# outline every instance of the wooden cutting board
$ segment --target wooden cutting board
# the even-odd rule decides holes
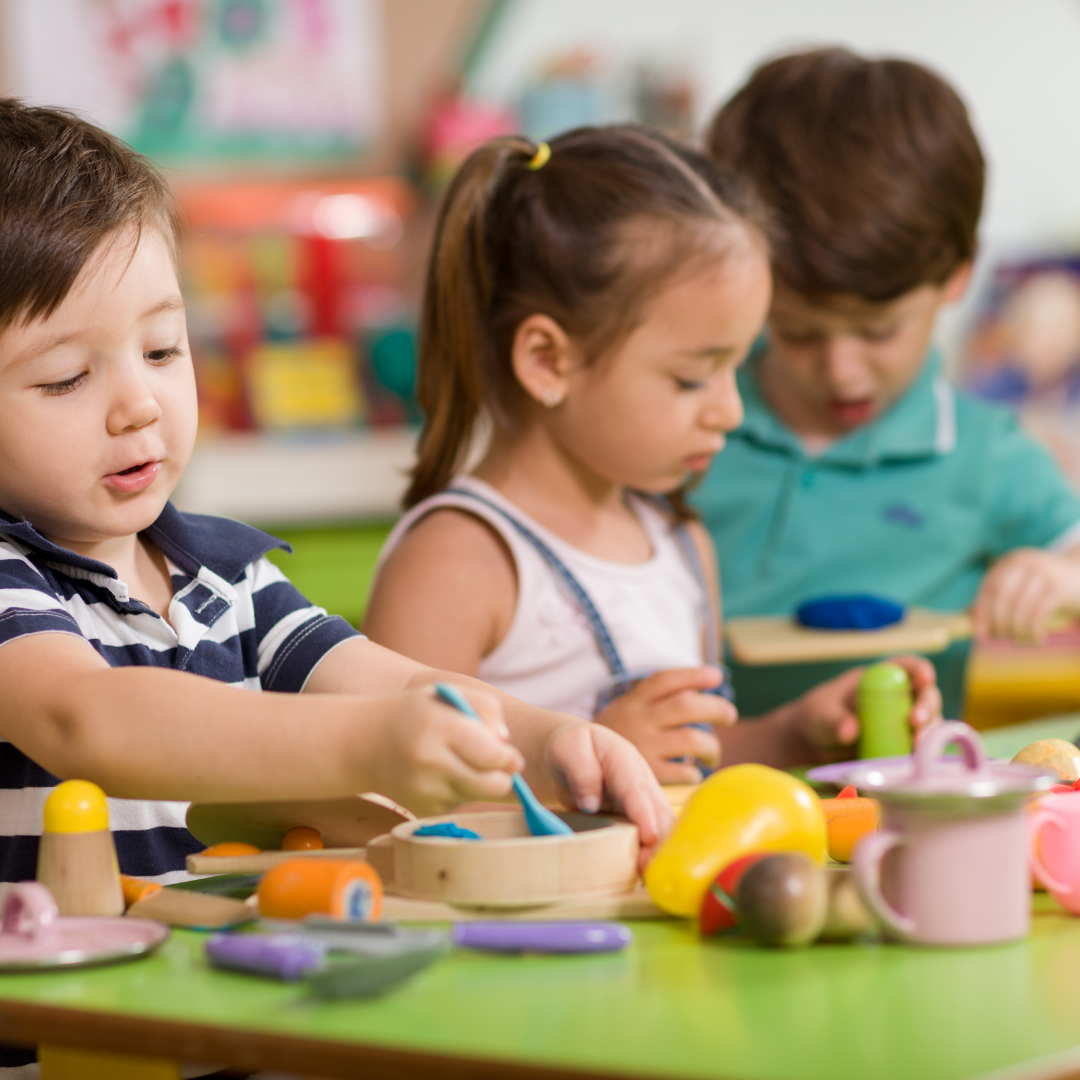
[[[367,793],[336,799],[213,804],[192,804],[187,811],[187,828],[197,839],[208,846],[229,841],[246,842],[266,851],[280,848],[286,833],[293,827],[304,826],[319,830],[326,848],[362,848],[373,838],[388,832],[398,824],[416,819],[408,810],[377,794]]]
[[[801,626],[792,619],[780,617],[740,618],[725,621],[725,635],[732,655],[737,662],[748,666],[803,663],[865,658],[903,652],[934,654],[945,650],[953,641],[971,637],[973,632],[972,619],[966,612],[949,613],[914,607],[909,608],[903,620],[891,626],[869,631],[839,631],[815,629]]]

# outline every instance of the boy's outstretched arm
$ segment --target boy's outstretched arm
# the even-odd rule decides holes
[[[332,797],[376,789],[420,814],[442,812],[463,801],[506,798],[510,790],[510,774],[524,765],[520,753],[506,741],[501,702],[492,692],[470,687],[466,692],[485,723],[469,721],[421,688],[402,693],[404,681],[369,676],[365,696],[256,693],[195,675],[152,667],[110,667],[86,641],[67,633],[37,633],[10,641],[0,649],[0,734],[55,776],[95,780],[112,796],[164,800],[232,801]]]
[[[486,694],[499,702],[513,742],[526,758],[525,777],[543,801],[559,799],[569,806],[592,812],[604,808],[622,812],[639,827],[643,849],[647,852],[667,833],[673,819],[670,806],[644,758],[632,744],[606,727],[526,704],[469,676],[434,669],[359,637],[342,642],[319,663],[304,688],[304,697],[314,694],[384,694],[399,690],[422,690],[439,681],[454,683],[469,692]]]
[[[972,612],[977,639],[1008,638],[1020,641],[1039,641],[1047,634],[1055,617],[1062,615],[1080,618],[1080,544],[1061,551],[1036,548],[1019,548],[1002,557],[991,569],[982,581]]]

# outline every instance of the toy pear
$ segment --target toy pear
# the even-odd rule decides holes
[[[645,884],[655,904],[668,913],[685,917],[697,917],[707,889],[721,869],[743,855],[756,851],[802,850],[820,865],[826,858],[826,823],[819,799],[808,785],[784,772],[758,764],[740,764],[717,771],[701,784],[681,813],[672,832],[645,871]]]

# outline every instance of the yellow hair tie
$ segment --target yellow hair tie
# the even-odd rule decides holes
[[[536,152],[533,158],[526,164],[526,168],[532,171],[536,171],[542,168],[551,158],[551,149],[548,143],[544,142],[540,142],[537,146]]]

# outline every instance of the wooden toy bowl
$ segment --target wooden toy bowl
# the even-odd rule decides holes
[[[573,835],[533,837],[528,832],[522,812],[513,810],[479,813],[461,813],[401,823],[391,830],[393,853],[393,891],[404,896],[440,901],[461,906],[512,908],[553,904],[576,898],[623,892],[634,888],[638,879],[638,829],[629,823],[612,818],[568,812],[558,814],[574,831]],[[480,834],[481,841],[412,835],[418,827],[449,821]]]

